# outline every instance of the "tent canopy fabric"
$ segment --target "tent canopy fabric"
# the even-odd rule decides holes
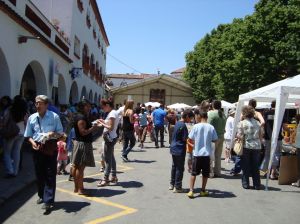
[[[160,103],[158,102],[149,102],[145,103],[145,106],[147,106],[151,105],[153,107],[159,107],[160,105]]]
[[[226,109],[225,108],[231,109],[229,108],[235,108],[235,105],[226,101],[222,100],[221,101],[222,108]]]
[[[271,155],[269,163],[269,171],[271,168],[272,162],[274,155],[274,149],[276,149],[277,143],[277,137],[279,133],[284,113],[287,102],[293,102],[299,104],[300,94],[300,75],[298,75],[293,77],[285,79],[263,87],[241,95],[239,97],[234,123],[233,137],[234,138],[237,131],[237,125],[240,120],[241,110],[245,103],[251,99],[255,99],[259,102],[270,102],[276,99],[275,115],[272,135],[271,142]],[[266,182],[266,188],[268,188],[268,185],[269,173]],[[233,144],[233,139],[231,141]]]
[[[176,109],[174,110],[179,109],[188,109],[192,108],[192,106],[182,103],[177,103],[167,106],[167,108]]]
[[[300,75],[298,75],[293,77],[282,80],[266,86],[260,88],[247,93],[243,94],[239,96],[239,101],[242,100],[256,99],[257,101],[266,102],[271,102],[271,101],[276,99],[276,95],[279,91],[282,93],[289,94],[288,101],[293,103],[297,101],[298,100],[299,102],[300,88]]]

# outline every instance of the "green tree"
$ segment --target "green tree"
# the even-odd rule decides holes
[[[210,98],[216,98],[223,99],[234,102],[238,99],[238,95],[290,76],[294,76],[300,72],[300,0],[261,0],[255,7],[255,13],[242,19],[234,19],[232,23],[219,26],[204,37],[195,45],[194,50],[186,54],[186,70],[183,77],[188,81],[194,90],[194,95],[197,101]]]

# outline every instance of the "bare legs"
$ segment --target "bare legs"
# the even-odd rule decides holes
[[[207,182],[208,178],[207,177],[203,177],[202,175],[202,187],[201,191],[204,192],[205,192]],[[194,186],[196,178],[196,176],[191,176],[190,181],[190,191],[193,191],[194,190]]]
[[[83,182],[84,172],[85,166],[80,166],[76,167],[76,166],[72,168],[73,173],[72,174],[74,178],[74,193],[83,194],[84,192]]]

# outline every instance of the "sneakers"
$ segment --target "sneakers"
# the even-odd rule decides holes
[[[182,193],[183,191],[183,189],[181,188],[174,188],[173,193]]]
[[[205,197],[209,196],[209,192],[207,191],[201,191],[200,193],[200,197]]]
[[[187,194],[188,197],[192,199],[193,197],[194,199],[194,192],[190,190]]]
[[[300,182],[298,181],[296,182],[295,182],[291,184],[292,186],[297,187],[299,188],[300,186]]]
[[[169,190],[173,190],[174,189],[174,185],[170,185],[169,188]]]
[[[43,203],[43,199],[42,198],[38,198],[36,202],[38,204],[42,204]]]
[[[69,176],[68,180],[70,181],[74,181],[74,177],[70,175]]]
[[[124,162],[128,162],[130,160],[126,157],[128,156],[124,156],[122,155],[121,157]]]

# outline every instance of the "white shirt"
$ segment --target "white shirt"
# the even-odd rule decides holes
[[[109,131],[109,136],[114,139],[115,138],[117,138],[117,133],[116,133],[119,121],[119,118],[118,111],[114,110],[112,110],[107,116],[105,120],[106,125],[107,124],[110,118],[114,118],[114,126],[112,130],[113,131]],[[104,132],[106,132],[109,130],[106,128],[104,128]]]
[[[225,127],[224,139],[229,140],[233,139],[232,138],[233,130],[234,121],[234,117],[230,116],[227,119]]]

